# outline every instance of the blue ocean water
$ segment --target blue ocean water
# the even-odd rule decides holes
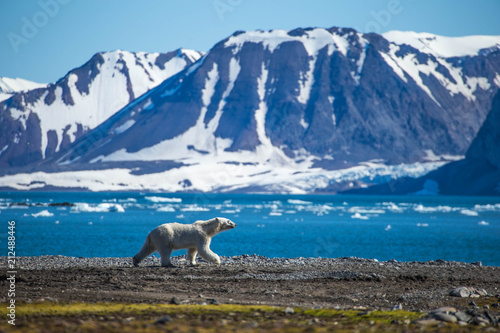
[[[150,230],[160,224],[170,222],[190,223],[215,217],[226,217],[237,223],[237,228],[217,235],[213,240],[211,248],[220,255],[227,256],[255,254],[271,257],[351,257],[374,258],[379,260],[422,261],[442,259],[452,261],[473,262],[480,261],[485,265],[500,266],[500,198],[434,196],[430,197],[391,196],[270,195],[119,193],[49,192],[32,193],[20,192],[0,192],[0,249],[0,255],[7,256],[8,240],[8,221],[15,221],[16,256],[60,255],[82,257],[129,257],[137,253]],[[71,207],[48,205],[69,202],[75,205]],[[176,251],[173,255],[181,255],[186,251]]]

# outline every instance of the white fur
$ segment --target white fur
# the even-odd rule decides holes
[[[197,221],[191,224],[170,223],[162,224],[151,231],[147,237],[145,242],[141,249],[133,258],[133,262],[134,266],[138,266],[141,261],[157,250],[161,257],[161,266],[165,267],[169,267],[173,266],[170,259],[172,251],[178,249],[188,249],[188,258],[191,265],[196,265],[196,256],[198,252],[201,257],[213,263],[220,264],[220,260],[219,256],[210,250],[211,238],[220,232],[234,228],[237,224],[226,218],[215,218],[205,221]]]

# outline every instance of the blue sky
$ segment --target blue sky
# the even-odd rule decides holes
[[[16,1],[0,0],[0,76],[19,77],[39,82],[55,82],[73,68],[81,66],[97,52],[119,49],[131,51],[166,52],[181,47],[205,51],[237,30],[272,29],[292,29],[298,27],[352,27],[362,32],[375,32],[380,33],[391,30],[408,30],[450,36],[477,35],[500,35],[500,0],[494,0],[329,0],[311,0],[307,1],[279,0],[144,0],[140,1],[122,0],[34,0]]]

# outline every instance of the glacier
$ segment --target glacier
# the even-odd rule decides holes
[[[78,189],[93,191],[142,191],[181,192],[186,190],[183,184],[185,180],[189,180],[192,185],[188,190],[196,192],[211,192],[228,193],[232,192],[247,193],[270,193],[297,194],[320,193],[333,184],[341,184],[346,183],[347,188],[353,187],[355,181],[369,184],[383,183],[389,180],[407,177],[415,178],[426,174],[447,162],[436,162],[418,163],[403,165],[390,165],[370,163],[340,170],[330,170],[312,169],[304,165],[288,165],[274,166],[256,163],[222,161],[207,154],[206,160],[161,172],[139,175],[135,174],[129,169],[121,168],[59,172],[46,172],[22,173],[0,177],[0,188],[9,188],[17,190],[37,190],[49,187],[55,188]]]

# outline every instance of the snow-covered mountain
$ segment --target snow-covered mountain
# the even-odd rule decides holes
[[[26,91],[32,90],[38,88],[42,88],[47,86],[47,84],[43,84],[34,82],[19,78],[0,77],[0,102],[1,102],[9,98],[16,93]]]
[[[101,124],[117,111],[150,89],[198,60],[202,54],[195,51],[181,49],[170,53],[133,53],[119,50],[111,52],[98,53],[82,66],[71,71],[56,83],[43,87],[15,94],[9,99],[0,104],[0,152],[0,168],[24,166],[47,157],[72,143],[82,135]]]
[[[337,28],[323,29],[307,29],[237,32],[218,43],[199,60],[132,102],[77,141],[31,169],[34,173],[0,178],[0,185],[24,189],[48,186],[84,187],[94,190],[235,191],[308,193],[318,191],[337,191],[406,176],[417,177],[464,155],[486,117],[494,95],[500,87],[500,37],[468,37],[452,38],[408,32],[391,32],[383,35],[359,33],[352,29]]]

